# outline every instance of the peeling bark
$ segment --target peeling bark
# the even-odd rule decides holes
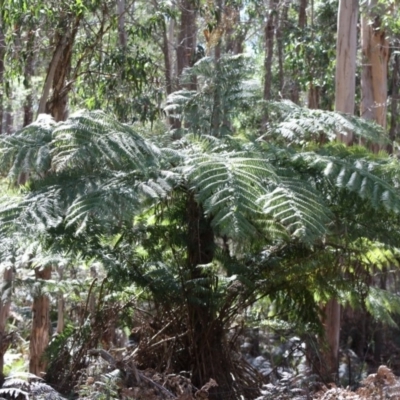
[[[387,87],[388,65],[390,53],[388,41],[386,37],[386,33],[381,26],[381,22],[376,0],[371,0],[368,5],[368,13],[361,18],[361,40],[363,61],[362,65],[361,84],[361,116],[368,120],[373,120],[383,127],[386,127],[387,109]]]

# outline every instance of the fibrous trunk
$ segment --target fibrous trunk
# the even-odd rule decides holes
[[[29,372],[39,376],[45,372],[47,363],[43,356],[49,342],[50,322],[49,312],[50,308],[50,301],[48,296],[42,293],[40,288],[35,296],[32,307],[33,316],[30,343],[30,355]],[[35,271],[35,278],[38,280],[47,280],[51,278],[52,267],[46,267],[42,269],[36,268]],[[38,286],[40,286],[40,282],[38,282]]]

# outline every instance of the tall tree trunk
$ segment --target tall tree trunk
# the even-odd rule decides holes
[[[40,288],[38,293],[34,298],[32,308],[33,316],[30,343],[30,355],[29,372],[39,376],[46,370],[46,360],[42,357],[49,343],[50,322],[49,312],[50,304],[49,296],[41,293]],[[46,267],[42,269],[36,268],[35,271],[35,278],[39,280],[49,280],[51,277],[52,267]]]
[[[38,113],[47,113],[52,115],[56,121],[66,120],[68,116],[68,93],[72,88],[72,84],[68,82],[71,67],[73,46],[82,16],[78,15],[71,24],[71,27],[66,28],[64,32],[56,34],[55,41],[56,44],[52,59],[49,66],[44,86],[42,95],[40,100]],[[52,92],[51,99],[49,96],[51,88]]]
[[[361,85],[361,116],[368,120],[374,120],[381,126],[386,127],[387,107],[387,79],[389,55],[390,55],[389,44],[384,30],[381,25],[381,19],[380,17],[382,10],[378,4],[377,0],[369,0],[367,6],[367,13],[361,17],[361,41],[363,62],[362,62]]]
[[[308,3],[308,0],[300,0],[300,4],[298,18],[298,24],[299,30],[304,30],[307,24],[307,15],[306,11]],[[290,93],[290,100],[295,103],[298,104],[300,100],[300,88],[299,84],[295,79],[291,86]],[[299,73],[300,72],[296,70],[292,72],[295,77]]]
[[[171,79],[172,83],[171,86],[172,92],[177,85],[177,65],[176,54],[175,49],[177,45],[176,43],[175,30],[175,19],[171,17],[168,23],[167,36],[168,50]]]
[[[335,98],[335,110],[341,112],[352,114],[354,113],[355,89],[356,56],[357,50],[357,29],[358,7],[358,0],[340,0],[338,16],[337,31],[336,79]],[[325,370],[323,372],[325,378],[337,380],[339,357],[340,319],[341,314],[340,305],[337,300],[333,298],[327,304],[325,308],[325,321],[324,325],[327,347],[322,364]],[[353,143],[353,137],[350,131],[345,135],[339,134],[338,140],[342,141],[349,145]]]
[[[5,64],[5,56],[6,50],[4,30],[3,22],[1,18],[1,13],[0,16],[0,136],[3,132],[3,125],[4,103],[4,98],[5,84],[4,80]]]
[[[298,25],[300,29],[303,29],[307,24],[307,15],[306,11],[308,3],[308,0],[300,0],[298,18]]]
[[[165,78],[166,87],[166,91],[168,95],[172,93],[172,78],[171,63],[170,46],[168,40],[167,31],[167,27],[166,23],[164,23],[162,28],[163,38],[162,49],[164,58]]]
[[[127,45],[127,37],[125,27],[125,0],[117,0],[117,5],[118,25],[118,31],[119,43],[122,48],[125,49]]]
[[[278,64],[279,72],[279,88],[281,96],[284,97],[284,88],[285,84],[284,73],[284,62],[283,39],[283,32],[284,32],[288,15],[289,6],[284,2],[277,17],[276,39],[277,41]]]
[[[267,7],[267,17],[265,29],[265,49],[264,72],[265,76],[264,81],[264,100],[271,100],[272,71],[272,65],[274,46],[275,24],[275,12],[276,14],[275,0],[268,0]]]
[[[195,0],[181,0],[179,6],[181,13],[178,38],[177,55],[177,72],[179,77],[181,75],[184,68],[191,66],[196,44],[196,15]]]
[[[342,112],[350,114],[354,114],[355,102],[355,87],[356,65],[357,39],[358,1],[359,0],[340,0],[338,16],[338,24],[336,66],[335,106],[336,111]],[[352,144],[353,140],[352,132],[348,132],[347,135],[338,134],[338,140],[348,144]]]
[[[24,113],[23,126],[25,127],[33,122],[33,104],[32,81],[32,77],[34,73],[35,54],[34,50],[35,40],[35,35],[33,30],[29,30],[26,51],[26,55],[24,71],[24,86],[27,93],[24,103]]]
[[[4,355],[10,343],[11,339],[11,335],[7,335],[6,330],[6,325],[9,314],[11,303],[11,290],[13,274],[13,271],[11,267],[9,267],[4,270],[3,275],[3,279],[2,286],[0,292],[0,388],[4,378],[3,370],[4,366]]]
[[[5,110],[4,121],[5,125],[5,133],[9,135],[14,132],[14,116],[12,106],[12,99],[13,95],[12,88],[10,88],[8,92],[8,101]]]
[[[234,55],[243,53],[244,47],[244,42],[247,30],[245,26],[241,26],[240,12],[240,8],[232,4],[225,4],[225,10],[224,8],[226,22],[225,33],[226,42],[225,47],[225,52],[230,53]],[[247,24],[251,25],[250,23]]]
[[[393,60],[392,78],[391,87],[391,115],[390,124],[389,137],[392,142],[387,149],[389,153],[393,153],[393,145],[392,143],[396,140],[397,136],[398,118],[398,104],[400,96],[399,97],[400,89],[400,58],[399,54],[395,54]]]
[[[308,108],[313,109],[318,109],[319,107],[319,87],[314,85],[311,81],[309,84],[308,93]]]

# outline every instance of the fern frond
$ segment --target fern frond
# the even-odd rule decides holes
[[[327,232],[327,225],[330,221],[331,217],[331,213],[328,208],[324,205],[324,201],[319,194],[307,181],[293,178],[282,178],[274,190],[260,198],[260,201],[266,214],[271,216],[273,220],[282,225],[287,231],[289,236],[300,238],[304,242],[312,243],[317,239],[323,237]]]
[[[242,55],[221,57],[216,63],[213,58],[207,57],[200,60],[191,68],[185,70],[183,76],[183,83],[189,83],[196,79],[198,87],[196,91],[182,90],[171,94],[168,98],[165,110],[189,125],[186,131],[199,135],[208,135],[218,137],[224,137],[232,133],[232,120],[238,112],[242,112],[250,106],[256,96],[254,81],[248,80],[252,67],[248,59]]]
[[[368,291],[368,294],[365,300],[365,304],[368,311],[374,318],[387,324],[393,327],[398,327],[392,316],[393,313],[400,314],[400,300],[398,295],[389,291],[375,287],[371,286]]]
[[[242,237],[255,234],[257,230],[251,220],[250,215],[261,217],[262,211],[258,201],[259,197],[267,193],[267,185],[271,182],[275,182],[279,179],[269,162],[261,157],[251,157],[247,154],[233,153],[220,153],[222,154],[199,155],[188,160],[184,172],[189,182],[197,194],[197,200],[202,204],[206,214],[212,216],[212,225],[224,235],[231,237]]]
[[[113,118],[100,111],[81,111],[74,114],[66,121],[59,124],[53,132],[53,166],[56,171],[61,171],[71,168],[79,168],[89,171],[98,168],[108,168],[113,170],[126,169],[133,169],[141,171],[156,165],[159,152],[157,148],[128,126],[120,123]]]
[[[51,161],[50,152],[52,132],[56,124],[50,116],[42,113],[35,122],[13,135],[0,137],[0,175],[4,174],[14,183],[20,174],[28,174],[34,177],[42,176],[49,170]]]
[[[330,141],[334,141],[339,133],[346,136],[350,131],[357,137],[362,138],[371,143],[375,143],[383,145],[390,143],[383,128],[377,124],[352,115],[336,112],[310,109],[301,107],[289,101],[282,101],[280,102],[271,102],[265,105],[276,122],[271,124],[266,135],[262,136],[262,140],[271,135],[275,135],[282,137],[291,143],[303,144],[311,140],[317,140],[323,136]]]
[[[381,163],[373,159],[352,157],[351,150],[348,150],[348,157],[340,157],[314,153],[303,153],[299,154],[294,158],[300,158],[308,163],[312,167],[318,168],[323,174],[327,178],[338,188],[345,189],[355,193],[363,199],[367,200],[375,208],[380,209],[382,206],[388,210],[398,213],[400,210],[400,194],[396,188],[382,173],[382,167]],[[383,160],[383,165],[388,164]]]

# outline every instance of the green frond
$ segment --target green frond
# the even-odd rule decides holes
[[[365,305],[368,312],[376,319],[393,327],[397,327],[396,323],[393,319],[392,314],[400,314],[400,299],[398,295],[389,291],[375,287],[371,286],[368,291],[368,294],[365,300]]]
[[[250,216],[261,218],[262,212],[258,199],[267,193],[267,185],[278,180],[274,170],[267,160],[259,157],[244,153],[222,153],[218,154],[206,154],[195,156],[187,161],[185,171],[189,184],[196,191],[198,202],[202,204],[206,214],[212,217],[212,224],[221,234],[230,237],[243,237],[256,234],[257,230]]]
[[[167,180],[161,177],[155,180],[151,179],[147,180],[137,180],[134,173],[123,173],[121,172],[101,181],[89,191],[87,191],[75,197],[65,213],[65,218],[67,222],[67,226],[79,224],[78,234],[83,229],[84,229],[88,220],[93,217],[105,224],[113,224],[117,221],[133,221],[133,217],[140,212],[154,200],[159,200],[165,197],[172,189]]]
[[[356,193],[359,197],[368,201],[374,208],[379,209],[384,208],[389,211],[397,213],[400,211],[400,194],[397,188],[397,179],[393,182],[389,168],[390,164],[397,172],[399,168],[398,163],[393,164],[389,158],[384,159],[380,159],[370,156],[363,150],[356,147],[347,147],[340,145],[332,147],[325,148],[320,152],[299,153],[293,157],[295,159],[304,161],[309,167],[318,169],[332,184],[341,189]],[[358,152],[367,157],[358,158]],[[329,154],[329,150],[334,150],[332,155]],[[340,157],[336,151],[340,149]]]
[[[267,134],[262,137],[263,140],[272,135],[283,138],[290,143],[304,144],[309,141],[316,141],[323,137],[331,141],[335,141],[338,134],[347,135],[350,131],[357,137],[362,138],[368,142],[382,145],[390,143],[383,128],[377,124],[352,115],[336,112],[301,107],[289,101],[281,101],[279,102],[272,102],[265,104],[274,122],[269,126]]]
[[[35,122],[15,134],[8,136],[0,136],[0,175],[6,175],[11,182],[16,182],[20,174],[27,174],[34,178],[41,177],[47,172],[50,167],[51,160],[50,153],[50,145],[52,137],[52,132],[56,124],[52,118],[45,114],[41,114]]]
[[[74,114],[66,121],[59,124],[53,132],[53,148],[52,152],[53,158],[52,163],[55,170],[59,172],[71,168],[78,168],[88,171],[107,168],[112,170],[131,169],[143,171],[157,164],[159,150],[130,127],[120,123],[113,118],[100,111],[81,111]]]
[[[400,267],[399,257],[400,259],[400,250],[397,248],[387,246],[377,241],[372,241],[365,238],[359,238],[352,246],[361,252],[355,257],[365,265],[370,267],[371,273],[377,269],[381,270],[386,267]]]
[[[307,181],[293,178],[281,178],[278,185],[269,193],[263,196],[260,200],[264,212],[285,229],[290,237],[299,238],[304,242],[313,243],[316,239],[321,238],[327,233],[327,226],[331,218],[331,213],[328,208],[324,205],[324,201],[320,195]]]

